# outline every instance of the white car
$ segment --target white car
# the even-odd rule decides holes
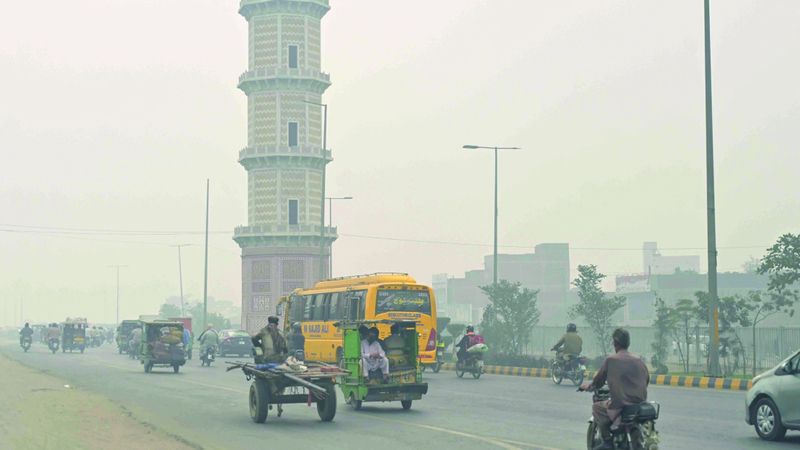
[[[772,369],[754,378],[753,385],[746,395],[746,423],[754,426],[757,433],[764,440],[773,441],[782,440],[787,430],[800,430],[800,350]]]

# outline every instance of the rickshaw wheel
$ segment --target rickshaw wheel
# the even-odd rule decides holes
[[[322,421],[332,421],[336,413],[337,401],[335,389],[333,384],[326,384],[324,386],[328,394],[324,400],[317,402],[317,408],[319,416]]]
[[[144,371],[145,373],[149,373],[152,369],[152,366],[150,364],[146,363],[144,365]]]
[[[84,353],[85,348],[83,347],[81,347],[80,350],[81,353]]]
[[[408,410],[411,408],[412,404],[412,400],[402,400],[401,403],[402,407],[404,410]]]
[[[249,401],[250,413],[252,420],[256,423],[264,423],[267,419],[269,407],[269,394],[266,384],[258,380],[254,380],[250,387],[249,396]]]
[[[355,393],[351,392],[348,403],[353,406],[353,408],[357,411],[361,409],[362,405],[362,401],[360,400],[356,400],[355,397]]]
[[[175,373],[178,373],[179,372],[180,366],[177,364],[176,363],[173,367]]]

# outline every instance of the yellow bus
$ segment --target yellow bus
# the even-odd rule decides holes
[[[436,323],[436,308],[433,290],[427,286],[419,284],[406,273],[376,273],[372,274],[330,279],[317,283],[313,288],[296,290],[289,296],[280,299],[277,314],[284,317],[284,327],[288,333],[293,323],[300,323],[305,337],[305,356],[308,361],[339,362],[342,354],[342,335],[333,324],[342,320],[371,320],[392,319],[415,320],[418,324],[420,356],[423,361],[435,361],[437,336]],[[379,324],[380,338],[385,339],[390,333],[388,326]]]

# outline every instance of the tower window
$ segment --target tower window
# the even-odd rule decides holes
[[[289,225],[298,225],[299,217],[298,209],[299,205],[299,201],[296,199],[289,199],[288,203]]]
[[[288,122],[288,143],[290,147],[294,147],[298,146],[298,122]]]
[[[288,53],[288,63],[290,69],[298,69],[298,45],[289,45],[288,48],[289,52]]]

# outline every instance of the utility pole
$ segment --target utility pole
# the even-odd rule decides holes
[[[709,348],[709,359],[708,376],[718,377],[722,375],[719,362],[718,300],[717,277],[717,258],[715,220],[715,197],[714,174],[713,139],[712,100],[711,66],[710,29],[710,17],[709,0],[704,0],[705,81],[706,144],[707,192],[707,222],[708,244],[708,264],[709,320],[713,328],[714,339]]]
[[[116,268],[117,283],[116,292],[116,325],[119,325],[120,321],[119,320],[119,269],[125,267],[129,267],[126,265],[118,265],[114,266],[113,265],[109,266],[106,266],[112,268]]]
[[[320,103],[308,101],[302,101],[305,103],[323,107],[323,113],[324,117],[323,126],[323,144],[322,155],[321,206],[320,227],[321,225],[320,236],[320,251],[319,274],[319,281],[324,280],[324,270],[325,266],[324,262],[325,238],[325,210],[326,188],[327,145],[327,109],[328,105]]]
[[[209,215],[210,181],[211,180],[207,179],[207,198],[206,217],[205,240],[205,254],[204,277],[204,291],[203,296],[204,300],[203,305],[203,323],[202,330],[207,326],[207,296],[208,274],[208,239],[209,229],[208,231]]]
[[[494,241],[493,248],[494,246],[493,255],[493,284],[497,284],[498,280],[498,198],[498,150],[516,150],[521,149],[516,147],[486,147],[471,145],[464,145],[463,149],[493,149],[495,153],[495,172],[494,195]]]
[[[180,288],[181,310],[181,317],[185,317],[184,299],[183,295],[182,284],[182,274],[181,251],[181,247],[189,246],[192,244],[183,244],[181,245],[173,245],[170,247],[177,247],[178,251],[179,261],[179,278]]]

